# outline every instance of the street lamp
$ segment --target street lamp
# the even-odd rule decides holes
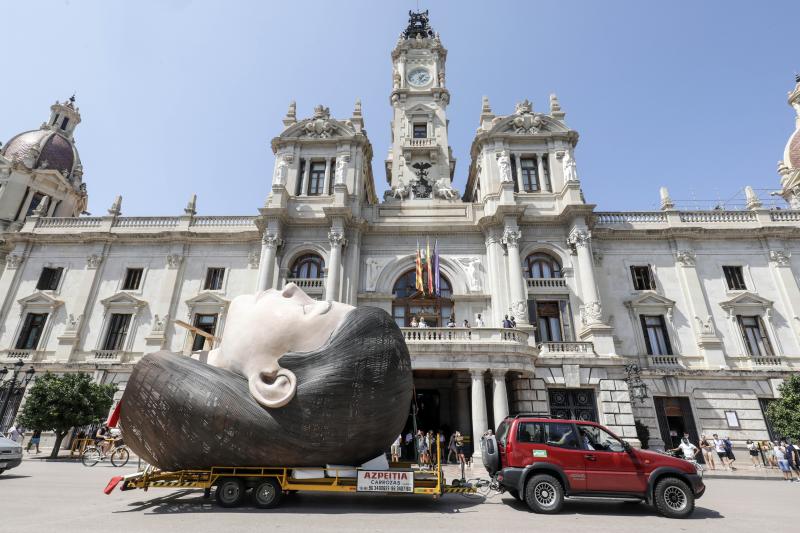
[[[636,363],[630,363],[625,366],[625,370],[627,375],[626,382],[632,398],[637,400],[642,404],[644,404],[646,398],[648,398],[648,389],[647,384],[642,381],[640,374],[640,369]]]
[[[24,391],[36,372],[32,366],[25,371],[23,376],[18,379],[20,373],[24,364],[22,360],[18,360],[13,365],[13,373],[9,380],[4,379],[9,372],[8,368],[4,367],[0,370],[0,390],[4,391],[4,398],[2,406],[0,410],[0,425],[3,425],[3,423],[11,396],[18,391]],[[8,428],[0,427],[4,431]]]

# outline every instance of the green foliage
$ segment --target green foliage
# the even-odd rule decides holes
[[[60,376],[48,372],[38,378],[31,387],[18,421],[25,428],[56,432],[56,444],[51,455],[56,456],[62,439],[71,428],[97,423],[105,418],[113,402],[113,396],[117,389],[115,385],[101,385],[94,383],[87,373],[70,373]]]
[[[781,397],[769,404],[767,411],[767,415],[776,433],[783,437],[800,438],[800,377],[796,374],[787,379],[780,385],[779,390]]]
[[[650,435],[649,428],[643,423],[639,420],[635,420],[635,426],[637,437],[641,444],[642,449],[649,449],[649,441]]]

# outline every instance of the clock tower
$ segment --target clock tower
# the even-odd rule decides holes
[[[393,64],[391,102],[393,108],[392,129],[392,144],[386,163],[387,180],[391,190],[386,193],[387,200],[411,200],[435,198],[449,200],[458,199],[458,193],[451,187],[455,166],[455,160],[448,142],[448,125],[446,111],[450,96],[445,83],[445,65],[447,52],[430,26],[427,10],[419,13],[409,12],[409,25],[401,34],[391,55]]]

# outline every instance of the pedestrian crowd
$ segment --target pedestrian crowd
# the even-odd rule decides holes
[[[436,433],[432,430],[426,431],[419,429],[415,434],[409,431],[404,435],[399,435],[392,444],[390,452],[392,462],[406,461],[415,462],[421,467],[434,468],[437,461],[437,450],[440,463],[455,464],[463,464],[471,466],[471,454],[467,448],[465,437],[459,431],[455,431],[447,438],[444,432],[440,431]]]

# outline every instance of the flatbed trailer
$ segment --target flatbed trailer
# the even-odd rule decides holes
[[[445,493],[476,493],[476,487],[456,481],[452,484],[446,484],[437,452],[437,460],[433,469],[415,469],[411,464],[393,463],[388,470],[374,470],[358,469],[355,477],[349,475],[354,469],[349,467],[327,468],[312,468],[324,474],[320,478],[304,479],[294,477],[294,470],[309,470],[292,467],[239,467],[221,466],[208,469],[195,469],[175,471],[164,471],[151,467],[134,474],[112,478],[104,492],[108,495],[121,482],[120,491],[139,489],[147,491],[152,488],[187,489],[204,490],[206,496],[210,495],[211,488],[216,487],[215,497],[218,504],[224,507],[236,507],[243,503],[248,490],[250,490],[252,503],[257,507],[265,509],[276,507],[284,495],[299,491],[412,495],[429,495],[435,500]]]

